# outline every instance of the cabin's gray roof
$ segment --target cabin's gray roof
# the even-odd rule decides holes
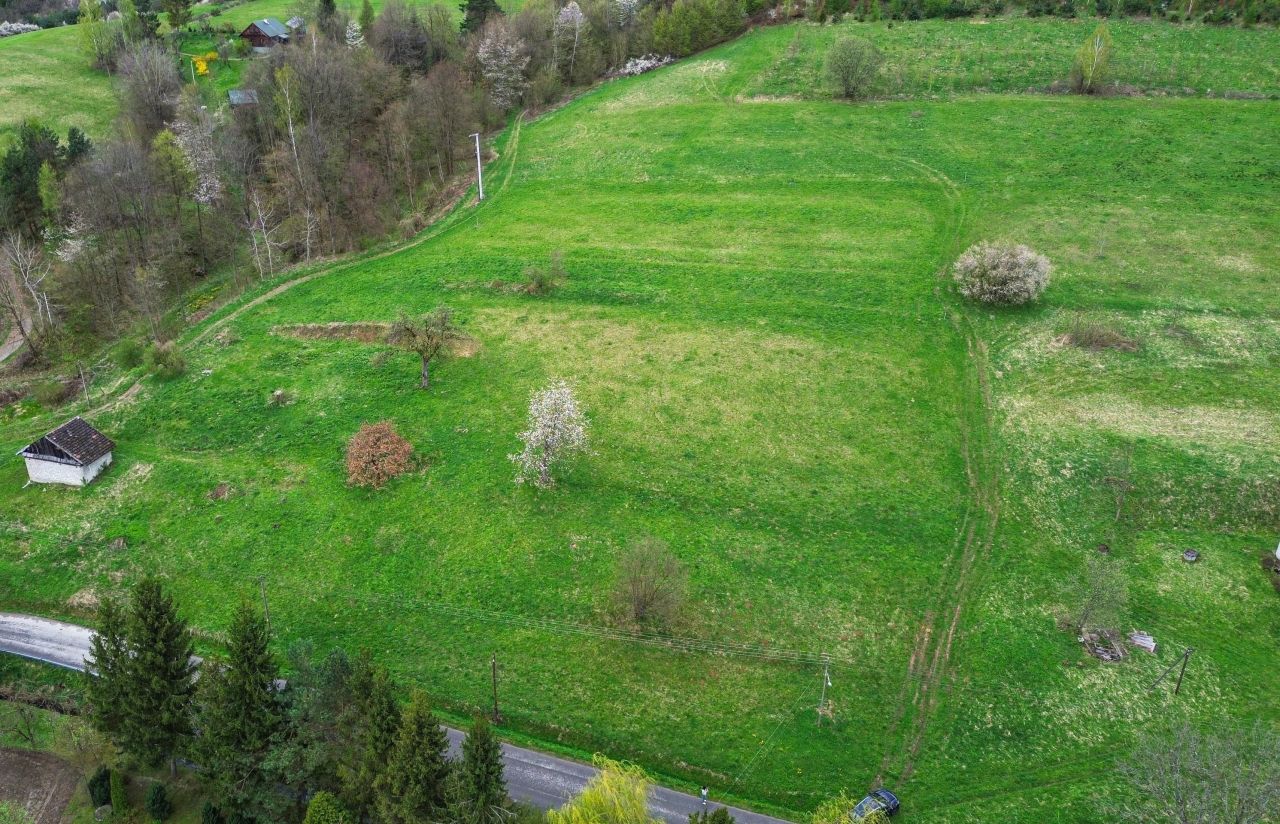
[[[232,89],[228,91],[229,102],[233,106],[255,104],[259,103],[256,89]]]
[[[116,444],[81,418],[77,416],[26,447],[18,454],[37,459],[48,459],[83,466],[90,464],[112,451]]]
[[[287,39],[289,37],[290,31],[287,26],[276,18],[269,17],[253,21],[252,25],[256,26],[262,33],[270,37],[275,37]]]

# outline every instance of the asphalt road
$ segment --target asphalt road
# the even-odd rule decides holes
[[[558,807],[582,789],[598,772],[590,765],[503,743],[504,766],[508,789],[513,798],[546,809]],[[93,632],[89,628],[33,616],[0,612],[0,652],[6,652],[73,670],[83,670]],[[702,802],[698,797],[656,785],[651,791],[649,802],[652,815],[670,824],[687,824],[688,816],[702,809]],[[785,824],[783,820],[729,806],[730,812],[739,824]],[[461,731],[446,727],[454,757],[458,756],[463,736]],[[721,806],[712,802],[710,809]]]

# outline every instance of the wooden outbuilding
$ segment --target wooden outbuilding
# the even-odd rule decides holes
[[[269,48],[289,41],[291,30],[283,23],[275,18],[269,17],[252,22],[238,35],[243,39],[248,40],[254,48]]]
[[[115,443],[82,419],[77,416],[29,445],[16,454],[24,458],[30,483],[51,483],[82,487],[89,483],[111,463]]]

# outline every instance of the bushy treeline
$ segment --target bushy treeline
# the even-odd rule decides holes
[[[978,16],[995,16],[1022,10],[1030,17],[1052,16],[1064,18],[1107,17],[1162,17],[1174,22],[1202,22],[1216,24],[1240,23],[1245,25],[1280,22],[1280,0],[1217,0],[1191,5],[1170,3],[1165,0],[794,0],[779,8],[792,14],[820,20],[838,18],[848,14],[859,20],[890,20],[951,19]]]
[[[209,802],[201,819],[206,822],[374,822],[392,824],[431,821],[489,824],[529,815],[507,797],[499,742],[483,718],[475,720],[457,761],[448,759],[449,738],[420,690],[402,705],[399,688],[385,668],[373,665],[366,654],[351,658],[339,649],[321,657],[304,644],[288,651],[288,681],[272,650],[270,631],[261,613],[244,603],[235,611],[224,655],[198,664],[192,658],[192,632],[159,582],[148,578],[137,583],[127,608],[104,600],[89,662],[96,674],[87,675],[88,718],[118,748],[127,762],[152,767],[181,758],[193,761]]]
[[[421,9],[391,0],[376,15],[368,3],[352,18],[325,0],[314,5],[306,32],[247,65],[240,85],[253,101],[234,108],[183,80],[179,33],[156,36],[156,18],[190,19],[189,0],[118,0],[119,17],[108,20],[99,0],[81,0],[79,33],[85,60],[116,75],[122,111],[114,133],[71,162],[50,149],[42,126],[29,124],[38,141],[19,141],[3,162],[19,168],[21,186],[0,194],[0,236],[16,234],[40,252],[39,299],[49,310],[33,337],[32,354],[74,352],[137,329],[157,341],[177,335],[182,320],[171,310],[175,300],[212,272],[233,272],[240,278],[267,277],[291,263],[348,252],[396,232],[408,234],[421,228],[460,175],[472,173],[470,134],[501,125],[513,110],[546,105],[645,54],[688,54],[737,34],[759,8],[737,0],[569,0],[535,0],[508,17],[490,0],[466,0],[461,28],[438,4]],[[32,302],[10,277],[12,304]],[[219,50],[230,52],[236,39],[228,37]]]

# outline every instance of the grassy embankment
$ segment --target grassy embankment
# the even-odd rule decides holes
[[[1161,721],[1280,716],[1272,682],[1280,609],[1256,561],[1276,531],[1278,405],[1269,376],[1280,361],[1276,184],[1280,144],[1274,102],[1000,96],[864,104],[758,99],[807,95],[807,84],[787,86],[798,27],[765,30],[654,75],[611,84],[513,135],[492,172],[489,203],[430,242],[297,285],[188,347],[189,373],[92,418],[118,440],[117,467],[86,492],[27,488],[18,461],[1,466],[0,604],[61,613],[73,593],[116,591],[146,569],[166,574],[196,624],[216,639],[234,602],[266,579],[279,634],[369,650],[456,713],[487,705],[489,654],[502,661],[504,711],[513,729],[582,750],[624,755],[676,779],[797,812],[844,786],[858,792],[879,775],[906,796],[908,821],[1090,821],[1098,792],[1116,792],[1111,766],[1139,732]],[[614,560],[630,539],[662,537],[691,569],[689,612],[680,634],[832,654],[836,724],[816,726],[817,670],[648,648],[526,624],[529,618],[602,626]],[[592,417],[596,451],[548,494],[515,487],[510,464],[529,391],[555,375],[574,380]],[[1162,653],[1102,667],[1054,623],[1072,607],[1071,581],[1097,543],[1108,542],[1130,580],[1130,624],[1156,634]],[[353,343],[293,339],[273,332],[279,324],[379,320],[450,303],[481,346],[439,367],[430,393],[415,390],[413,358]],[[1058,263],[1054,285],[1039,306],[1021,311],[977,311],[953,300],[939,271],[970,241],[999,235],[1030,243]],[[360,422],[392,418],[422,456],[421,470],[376,494],[345,487],[341,448]],[[559,294],[539,300],[492,288],[562,249],[572,278]],[[0,437],[13,450],[74,409],[12,414]],[[1179,699],[1146,687],[1185,645],[1198,649]],[[1085,323],[1107,328],[1136,344],[1095,352],[1072,347],[1063,336]],[[1041,84],[1040,58],[1013,54],[997,64],[1027,71],[1008,88]],[[1205,552],[1196,567],[1176,560],[1185,545]],[[295,393],[292,406],[268,406],[273,389]]]

